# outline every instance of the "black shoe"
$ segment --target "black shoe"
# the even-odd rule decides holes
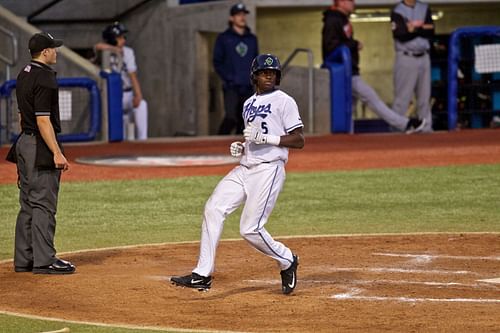
[[[19,273],[24,272],[32,272],[33,270],[33,266],[31,265],[29,266],[15,266],[14,271]]]
[[[411,134],[421,132],[426,124],[426,120],[424,119],[410,118],[407,124],[405,131],[406,134]]]
[[[206,290],[211,288],[212,278],[211,276],[207,277],[203,277],[196,273],[192,273],[192,274],[184,276],[176,277],[172,277],[171,280],[172,283],[178,286],[182,286],[191,288],[195,288],[199,290]]]
[[[70,262],[60,259],[56,259],[56,261],[50,265],[45,266],[35,267],[33,269],[33,273],[36,274],[71,274],[75,272],[76,271],[76,267]]]
[[[285,270],[283,270],[280,272],[282,280],[282,290],[283,294],[290,294],[295,289],[297,282],[297,274],[298,260],[298,256],[294,255],[293,256],[293,261],[290,267]]]

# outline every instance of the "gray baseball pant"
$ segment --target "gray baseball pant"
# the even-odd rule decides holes
[[[20,209],[17,217],[15,235],[15,247],[14,264],[18,267],[28,267],[32,265],[38,267],[52,264],[55,260],[56,251],[54,247],[54,239],[56,222],[55,218],[61,171],[56,169],[40,170],[35,166],[36,150],[36,137],[24,134],[17,141],[16,151],[18,160],[17,165],[20,184],[20,193],[19,197]]]
[[[392,106],[394,111],[401,115],[405,115],[407,111],[414,94],[416,95],[417,110],[418,118],[426,120],[426,125],[423,129],[423,133],[432,131],[432,120],[430,100],[431,96],[431,73],[430,58],[428,54],[418,57],[403,54],[402,52],[397,52],[394,68],[394,101]]]
[[[379,97],[372,87],[365,83],[359,75],[352,76],[352,90],[354,98],[358,99],[364,103],[374,112],[381,118],[389,124],[394,127],[402,131],[405,130],[409,120],[406,116],[397,113],[390,109]]]

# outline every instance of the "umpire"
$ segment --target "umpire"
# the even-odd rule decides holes
[[[15,146],[15,158],[18,170],[20,194],[19,198],[20,206],[16,224],[15,237],[15,250],[14,263],[16,272],[32,272],[36,274],[72,274],[76,268],[72,263],[57,258],[54,240],[56,222],[55,218],[56,212],[61,172],[69,169],[69,164],[63,153],[60,145],[57,140],[57,133],[61,132],[56,74],[49,65],[55,65],[57,56],[56,48],[62,46],[63,42],[53,38],[50,34],[44,32],[33,35],[29,41],[29,49],[32,59],[21,71],[17,77],[16,90],[22,132]]]

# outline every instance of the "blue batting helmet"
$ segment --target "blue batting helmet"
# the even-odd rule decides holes
[[[119,22],[115,22],[111,25],[108,25],[104,30],[102,33],[102,37],[105,42],[111,45],[117,46],[117,42],[116,38],[123,35],[128,32],[128,31],[124,25]]]
[[[251,71],[250,76],[252,83],[255,83],[255,76],[258,72],[263,70],[270,69],[276,71],[276,85],[280,85],[281,75],[281,65],[278,58],[274,55],[270,54],[261,54],[255,57],[251,65]]]

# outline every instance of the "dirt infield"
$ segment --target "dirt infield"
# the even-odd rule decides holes
[[[0,264],[0,310],[75,321],[170,328],[264,332],[371,332],[387,331],[410,332],[432,331],[445,332],[500,332],[500,284],[482,281],[500,278],[500,234],[431,234],[425,235],[404,235],[296,238],[281,239],[300,254],[298,289],[289,297],[281,294],[279,272],[274,262],[253,250],[243,241],[224,241],[219,245],[217,270],[212,290],[205,293],[173,286],[168,283],[169,276],[188,273],[194,265],[198,252],[198,243],[172,244],[69,254],[64,257],[79,264],[77,274],[66,276],[44,276],[12,272],[12,262]],[[308,137],[305,150],[293,152],[286,170],[302,172],[414,166],[434,166],[500,163],[500,130],[482,130],[426,135],[348,135]],[[150,167],[118,168],[77,164],[73,160],[80,156],[135,153],[150,154],[218,154],[226,152],[233,138],[202,140],[188,139],[160,142],[80,145],[68,145],[66,151],[72,165],[71,170],[63,176],[63,181],[90,181],[112,179],[162,178],[195,175],[223,175],[233,166],[189,167]],[[0,183],[14,183],[16,179],[14,166],[2,160],[0,164]],[[2,147],[0,154],[5,155],[7,148]]]
[[[500,255],[500,235],[480,235],[442,235],[330,237],[288,239],[282,240],[296,250],[300,257],[298,288],[294,294],[287,296],[281,295],[279,272],[274,262],[253,250],[244,241],[223,241],[218,252],[218,267],[211,291],[204,292],[172,286],[168,282],[170,275],[185,274],[193,268],[198,252],[198,244],[177,244],[75,254],[64,256],[78,264],[78,274],[71,276],[38,276],[12,273],[10,265],[0,265],[2,305],[10,311],[80,321],[192,329],[249,331],[254,332],[355,332],[380,331],[415,332],[429,331],[440,332],[499,332],[500,285],[478,281],[499,277]],[[43,290],[36,287],[43,284]]]

